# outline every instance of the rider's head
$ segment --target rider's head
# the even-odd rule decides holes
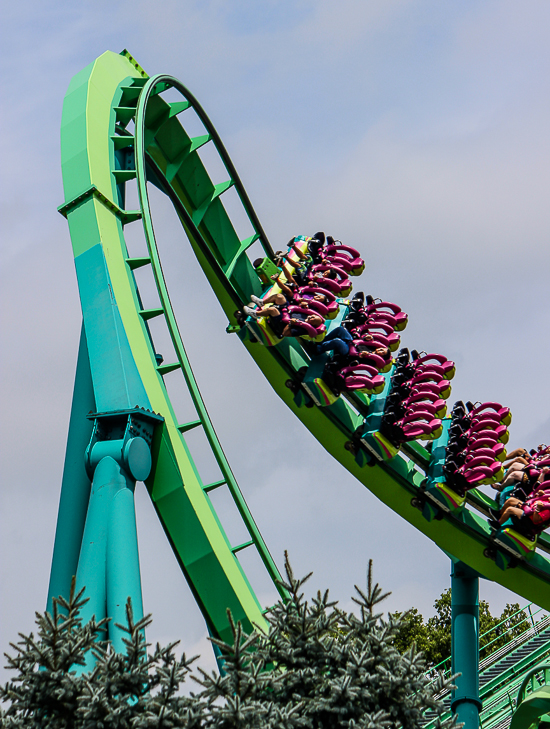
[[[324,321],[322,317],[316,314],[312,314],[307,316],[306,321],[309,324],[314,327],[318,327],[322,325]]]

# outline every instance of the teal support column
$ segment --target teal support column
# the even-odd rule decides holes
[[[68,599],[72,577],[76,575],[91,487],[90,479],[86,471],[83,457],[91,436],[93,423],[85,417],[90,412],[95,411],[95,401],[85,331],[82,327],[75,379],[65,459],[57,524],[48,592],[47,611],[52,611],[52,599],[61,595]]]
[[[109,638],[115,651],[125,652],[123,639],[128,636],[117,624],[126,625],[126,602],[131,597],[134,622],[138,622],[143,616],[143,610],[138,545],[134,500],[134,489],[129,483],[127,488],[119,489],[113,499],[108,529],[106,582],[107,580],[107,613],[111,619],[109,626]]]
[[[85,588],[88,601],[82,608],[81,615],[84,624],[94,616],[97,621],[107,616],[106,571],[108,527],[113,498],[118,491],[127,487],[127,480],[119,463],[113,457],[104,457],[97,465],[94,472],[91,493],[77,573],[77,589]]]
[[[135,623],[143,617],[143,608],[134,502],[135,476],[110,455],[104,455],[95,468],[77,575],[77,589],[86,588],[85,596],[89,599],[80,612],[84,623],[95,616],[96,621],[109,616],[108,633],[104,638],[108,637],[117,652],[126,652],[123,640],[127,635],[117,624],[126,625],[125,607],[127,600],[131,598]],[[94,658],[89,656],[88,664],[83,668],[88,671],[93,666]],[[149,447],[145,445],[144,450],[150,462]],[[114,450],[120,441],[111,441]],[[133,440],[144,442],[139,438]]]
[[[466,729],[479,729],[479,713],[482,707],[479,697],[479,574],[461,562],[453,563],[451,577],[452,596],[451,601],[452,635],[452,672],[461,674],[455,680],[457,688],[452,694],[451,709],[456,715],[459,722],[463,722]]]
[[[134,499],[135,482],[147,479],[152,463],[150,444],[155,423],[163,420],[158,416],[137,409],[133,411],[90,416],[95,420],[91,441],[86,451],[86,469],[93,478],[76,579],[77,589],[85,588],[88,601],[81,610],[82,621],[87,623],[93,616],[98,621],[109,616],[108,632],[103,638],[109,638],[116,652],[125,652],[124,639],[127,635],[117,624],[126,625],[126,602],[131,598],[135,623],[143,617],[143,610]],[[93,656],[89,655],[87,664],[78,671],[90,670],[94,662]],[[143,435],[133,435],[139,431]]]
[[[77,589],[86,588],[85,596],[89,599],[80,612],[83,622],[87,622],[94,616],[96,621],[109,616],[108,634],[103,635],[103,639],[113,639],[113,634],[117,636],[114,647],[118,652],[125,651],[121,636],[124,632],[114,626],[114,622],[127,623],[120,611],[110,612],[113,600],[110,590],[114,588],[118,601],[122,603],[122,612],[129,596],[141,612],[136,618],[142,617],[142,602],[137,539],[135,532],[134,504],[133,497],[135,482],[112,456],[104,456],[95,468],[77,575]],[[118,537],[128,536],[128,507],[132,510],[131,516],[134,524],[134,539],[124,545]],[[110,558],[111,551],[118,548],[123,550],[120,564]],[[119,566],[124,570],[128,562],[132,567],[130,576],[115,571]],[[91,670],[95,659],[89,653],[87,665],[78,670]],[[122,534],[118,534],[117,516],[123,515]],[[120,508],[120,502],[126,502],[126,508]]]
[[[137,535],[134,502],[135,481],[114,458],[107,456],[101,459],[95,469],[90,502],[78,568],[77,589],[86,588],[86,595],[89,599],[82,611],[82,619],[87,622],[93,615],[98,620],[107,616],[111,618],[109,625],[109,637],[116,651],[125,650],[122,641],[123,631],[115,627],[115,623],[126,624],[125,604],[131,596],[135,622],[143,617],[143,611]]]

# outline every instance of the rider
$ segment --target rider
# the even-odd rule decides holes
[[[499,522],[501,526],[509,519],[513,517],[520,519],[527,517],[533,525],[537,526],[550,520],[550,492],[539,488],[523,501],[516,498],[509,498],[505,504],[500,517]],[[550,468],[544,467],[541,473],[540,479],[544,479]]]
[[[243,307],[244,312],[255,320],[261,317],[268,317],[270,326],[279,338],[288,337],[298,337],[303,335],[303,331],[299,327],[300,322],[304,322],[315,328],[321,327],[324,322],[324,318],[317,314],[310,314],[295,312],[288,321],[284,322],[284,312],[287,306],[270,305],[254,310],[247,306]]]

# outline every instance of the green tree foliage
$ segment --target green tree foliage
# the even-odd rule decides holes
[[[21,641],[10,646],[17,652],[15,656],[6,655],[8,662],[7,668],[16,671],[16,677],[0,688],[0,700],[6,708],[0,711],[0,726],[4,729],[109,729],[177,727],[201,727],[202,702],[177,694],[189,671],[191,662],[184,655],[178,660],[173,652],[176,642],[163,648],[158,645],[148,656],[143,631],[150,622],[149,616],[134,624],[130,600],[127,606],[127,626],[122,626],[128,635],[125,654],[115,653],[108,642],[103,639],[107,620],[91,621],[83,626],[79,612],[86,601],[82,591],[75,593],[73,580],[70,598],[54,600],[53,613],[36,614],[37,636],[20,634]],[[83,670],[93,654],[96,665],[89,671]]]
[[[413,641],[424,654],[428,665],[435,666],[451,656],[451,589],[447,588],[434,603],[435,614],[425,622],[422,616],[415,607],[405,613],[395,612],[392,616],[401,620],[400,627],[395,640],[395,646],[401,652],[405,652]],[[505,645],[528,628],[527,616],[517,603],[507,605],[500,616],[493,616],[487,601],[481,600],[479,607],[480,645],[480,655],[482,659]]]
[[[5,708],[0,717],[0,725],[8,729],[146,729],[170,729],[181,726],[191,729],[317,729],[342,727],[372,729],[415,729],[420,726],[422,713],[429,708],[440,714],[444,707],[434,696],[452,681],[441,676],[432,684],[427,683],[425,660],[413,643],[401,654],[394,645],[403,625],[399,618],[390,616],[386,621],[374,610],[384,597],[377,583],[373,586],[371,564],[366,592],[357,589],[356,612],[345,612],[329,599],[328,592],[319,593],[309,602],[301,591],[308,577],[296,580],[287,558],[285,586],[290,599],[278,603],[267,612],[268,632],[255,631],[249,636],[228,615],[233,634],[232,644],[214,640],[223,658],[223,674],[197,672],[198,693],[182,694],[181,686],[191,673],[191,660],[174,656],[175,643],[148,654],[143,632],[150,618],[134,623],[130,606],[127,611],[126,653],[117,655],[103,638],[105,621],[82,624],[78,616],[85,599],[72,591],[69,601],[58,600],[51,615],[37,615],[38,635],[23,636],[13,647],[17,655],[8,659],[8,667],[16,672],[15,678],[0,688],[0,698]],[[452,729],[452,719],[440,723],[441,729]],[[88,671],[90,652],[96,659],[94,667]]]

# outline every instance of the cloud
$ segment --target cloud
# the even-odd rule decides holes
[[[512,444],[533,445],[547,439],[549,387],[543,368],[547,359],[548,175],[550,165],[547,38],[548,3],[493,0],[483,5],[348,0],[338,6],[326,0],[275,3],[169,2],[72,3],[51,0],[36,7],[24,2],[10,5],[2,57],[5,109],[3,132],[2,305],[2,576],[0,652],[19,630],[31,630],[34,611],[44,605],[80,326],[79,304],[67,226],[55,208],[63,201],[59,160],[59,128],[63,97],[71,77],[105,50],[127,48],[149,72],[172,72],[196,94],[221,134],[271,240],[277,249],[293,235],[323,229],[362,249],[368,265],[358,287],[398,303],[411,315],[402,343],[450,355],[458,364],[453,397],[498,400],[513,408]],[[197,378],[223,445],[270,550],[280,565],[286,547],[298,574],[314,569],[311,589],[330,587],[335,598],[348,601],[355,583],[362,585],[368,558],[373,556],[378,580],[393,593],[385,609],[404,609],[416,604],[427,617],[434,600],[449,583],[449,560],[431,543],[362,488],[328,456],[275,395],[235,337],[224,334],[225,319],[186,248],[172,211],[154,209],[172,297]],[[183,639],[183,648],[205,645],[204,623],[143,489],[138,487],[137,504],[145,605],[156,617],[148,636],[153,640]],[[517,599],[497,586],[484,582],[481,589],[496,605]],[[210,469],[203,445],[196,443],[196,459]],[[251,565],[251,574],[268,596],[260,570]],[[233,529],[230,510],[219,515]]]

